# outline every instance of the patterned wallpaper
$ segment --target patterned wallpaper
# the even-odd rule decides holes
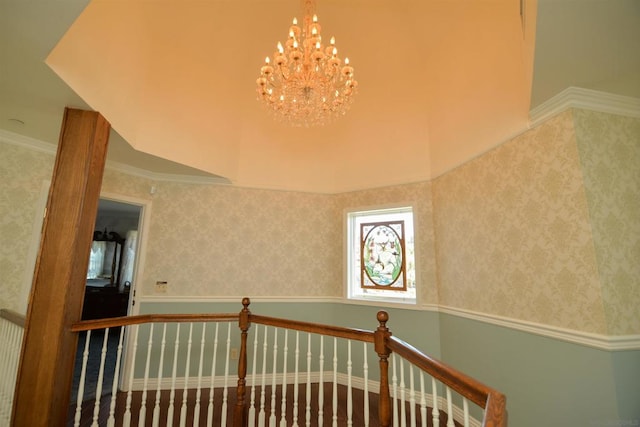
[[[167,296],[279,296],[340,297],[343,293],[343,218],[345,209],[382,206],[400,203],[415,203],[419,267],[419,303],[442,305],[587,332],[616,334],[639,333],[640,327],[636,307],[640,304],[638,289],[640,242],[638,194],[640,186],[638,141],[640,133],[638,120],[581,111],[568,111],[430,182],[422,182],[332,195],[156,181],[106,169],[102,191],[151,201],[151,220],[147,231],[144,270],[138,289],[140,294],[155,295],[155,281],[168,281]],[[12,244],[0,246],[0,266],[3,278],[0,306],[14,308],[20,294],[37,199],[42,181],[50,178],[54,155],[0,142],[0,231]],[[158,189],[154,195],[148,194],[152,184]]]
[[[608,333],[612,335],[640,333],[640,119],[612,115],[576,109],[574,113],[578,145],[584,176],[584,183],[588,202],[602,291],[602,295],[608,327]]]
[[[211,185],[195,185],[164,182],[159,184],[153,201],[152,218],[143,283],[145,294],[153,294],[155,281],[168,281],[167,295],[274,296],[314,296],[341,295],[341,253],[342,231],[335,203],[331,196],[307,193],[261,190]]]
[[[434,215],[440,301],[443,305],[588,332],[606,333],[606,325],[596,261],[571,112],[567,111],[476,159],[433,181]]]
[[[32,234],[40,192],[43,182],[51,179],[54,155],[30,149],[0,141],[0,235],[3,243],[0,247],[0,275],[1,279],[0,290],[0,307],[20,310],[25,274]]]

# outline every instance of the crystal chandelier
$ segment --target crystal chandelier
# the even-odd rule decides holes
[[[327,47],[323,43],[320,24],[314,12],[315,8],[313,0],[304,0],[304,15],[302,27],[298,26],[297,19],[293,18],[293,24],[289,29],[289,34],[284,46],[279,42],[272,61],[267,57],[257,80],[258,99],[262,100],[279,120],[294,126],[303,126],[307,127],[326,124],[345,114],[351,105],[353,96],[356,91],[357,83],[353,77],[354,69],[349,64],[348,57],[343,61],[339,58],[334,36]]]

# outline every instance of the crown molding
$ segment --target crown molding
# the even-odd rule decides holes
[[[196,176],[155,172],[114,161],[107,160],[105,166],[107,169],[155,181],[161,181],[178,183],[197,184],[210,184],[227,185],[231,182],[225,178],[217,177]],[[26,136],[0,129],[0,142],[16,145],[36,151],[53,155],[57,153],[57,145]]]
[[[531,110],[529,115],[530,121],[530,127],[534,127],[552,117],[570,108],[576,108],[631,117],[640,118],[640,98],[618,95],[595,90],[576,87],[569,87],[543,103]]]

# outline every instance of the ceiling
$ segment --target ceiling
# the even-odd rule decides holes
[[[300,0],[156,0],[152,1],[80,0],[0,0],[0,129],[56,144],[65,106],[100,111],[112,125],[108,160],[155,173],[197,177],[243,186],[328,193],[432,179],[528,129],[529,111],[571,85],[640,98],[640,2],[633,0],[371,0],[319,0],[317,10],[325,36],[335,35],[341,54],[350,58],[359,82],[359,92],[350,113],[333,124],[320,128],[291,128],[273,121],[256,100],[255,83],[262,61],[286,35],[291,18],[300,14]]]

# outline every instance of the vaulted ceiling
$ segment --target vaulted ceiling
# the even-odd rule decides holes
[[[494,147],[529,127],[529,110],[571,85],[640,97],[640,1],[625,0],[318,0],[317,11],[325,36],[335,35],[340,52],[351,59],[360,89],[351,111],[334,123],[320,128],[292,128],[274,121],[256,100],[255,81],[264,57],[274,51],[276,41],[285,39],[291,18],[302,14],[299,0],[162,0],[152,1],[76,0],[1,0],[0,5],[0,128],[54,144],[57,140],[64,106],[99,110],[113,125],[109,160],[156,172],[217,177],[236,185],[319,192],[335,192],[431,179]]]

